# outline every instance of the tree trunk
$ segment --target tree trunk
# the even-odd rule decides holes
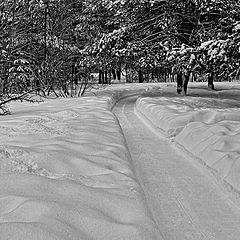
[[[145,74],[145,78],[147,82],[148,84],[150,80],[150,78],[149,69],[148,71],[147,69],[147,73]]]
[[[111,73],[112,72],[113,79],[116,80],[116,73],[115,69],[112,69]]]
[[[41,85],[39,79],[36,78],[36,83],[35,81],[36,89],[36,94],[39,94],[41,89]]]
[[[167,82],[167,70],[168,69],[164,68],[164,82]]]
[[[216,89],[214,87],[214,82],[213,84],[214,78],[214,73],[212,70],[212,72],[208,74],[208,87],[212,89],[212,90]]]
[[[104,82],[104,74],[103,70],[99,70],[99,84],[103,84]]]
[[[107,70],[105,70],[104,73],[104,84],[108,84],[108,77]]]
[[[117,78],[120,82],[121,78],[121,68],[118,68],[116,71]]]
[[[178,73],[177,76],[177,93],[180,94],[181,94],[183,85],[183,80],[182,73]]]
[[[187,93],[187,88],[190,76],[190,73],[187,69],[184,73],[184,81],[183,85],[185,96]]]
[[[151,75],[151,82],[154,82],[155,78],[155,74],[152,70]]]
[[[109,75],[108,78],[108,84],[111,84],[111,70],[109,71],[107,71]]]
[[[128,69],[126,64],[125,68],[126,82],[127,84],[129,82]]]
[[[141,70],[140,71],[139,69],[138,74],[139,83],[143,83],[143,74]]]

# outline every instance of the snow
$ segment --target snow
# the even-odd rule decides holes
[[[91,96],[77,99],[68,99],[48,100],[40,104],[20,103],[14,103],[11,109],[13,114],[9,116],[1,116],[0,121],[0,226],[1,239],[92,239],[137,239],[158,239],[158,231],[146,208],[141,188],[135,178],[130,163],[131,159],[118,121],[111,111],[113,105],[124,92],[112,90],[95,96]]]
[[[240,93],[240,84],[215,83],[216,91],[209,91],[205,83],[189,83],[189,96],[177,95],[175,83],[157,84],[115,84],[104,89],[94,90],[82,98],[47,100],[39,104],[21,103],[12,103],[11,108],[12,115],[1,116],[0,123],[0,239],[49,239],[82,239],[86,240],[145,239],[162,239],[162,231],[172,240],[179,235],[181,239],[194,239],[194,234],[198,234],[197,239],[202,239],[202,233],[214,231],[214,226],[224,226],[221,236],[225,237],[232,230],[226,226],[225,221],[229,215],[229,208],[223,204],[224,199],[214,192],[213,210],[216,199],[218,206],[215,212],[203,212],[200,205],[211,205],[203,195],[197,198],[186,200],[187,190],[191,189],[191,195],[198,194],[195,187],[199,182],[202,191],[211,192],[213,186],[200,174],[196,174],[186,162],[180,173],[178,158],[164,142],[167,152],[158,149],[164,160],[160,161],[157,155],[151,149],[152,135],[144,128],[138,137],[146,138],[148,152],[138,146],[136,142],[127,143],[118,119],[112,112],[114,105],[121,99],[126,98],[124,105],[117,111],[125,111],[129,114],[134,114],[130,107],[134,100],[127,96],[135,96],[136,102],[135,111],[141,118],[145,118],[162,133],[180,148],[206,165],[223,181],[236,191],[240,191],[240,152],[239,148],[240,140]],[[175,201],[175,194],[179,195],[180,190],[184,197],[181,204],[188,209],[193,206],[196,214],[203,217],[193,219],[180,209]],[[137,175],[136,165],[132,161],[129,150],[131,145],[144,168],[156,171]],[[130,117],[124,120],[128,134],[136,132],[133,127],[143,128],[140,123],[130,122]],[[179,183],[173,178],[174,174],[183,174],[186,169],[191,169],[188,181],[179,175]],[[159,199],[149,201],[154,195],[146,195],[144,184],[154,192],[158,191]],[[168,164],[168,170],[173,172],[165,179],[166,172],[159,173],[164,164]],[[226,218],[214,221],[218,213]],[[177,185],[182,188],[186,181],[188,188],[178,189]],[[237,213],[234,217],[237,226],[239,219]],[[174,158],[174,166],[166,152]],[[146,161],[152,156],[152,165]],[[197,230],[199,220],[202,229]],[[165,217],[165,222],[161,222],[161,217]],[[177,208],[171,206],[172,201]],[[187,220],[184,224],[180,219]],[[158,142],[156,136],[153,141]],[[195,185],[191,185],[194,180]]]
[[[235,193],[226,191],[213,175],[205,166],[186,154],[181,152],[173,145],[171,141],[160,134],[157,128],[139,114],[134,111],[134,107],[137,96],[124,99],[115,106],[113,110],[118,118],[124,133],[128,145],[136,175],[142,187],[149,210],[161,233],[163,239],[196,240],[208,239],[221,240],[235,240],[239,238],[240,232],[240,218],[239,203],[235,202]],[[162,95],[173,89],[163,87]],[[167,95],[175,95],[176,87],[172,93]],[[192,94],[194,89],[191,89],[190,94]]]
[[[207,165],[217,176],[221,180],[230,185],[235,191],[240,192],[240,138],[240,114],[239,109],[240,105],[239,84],[232,84],[232,89],[223,84],[219,83],[218,92],[212,92],[202,89],[204,93],[205,97],[201,97],[200,91],[193,87],[192,94],[195,97],[188,96],[184,97],[179,97],[174,95],[171,97],[165,96],[167,91],[163,92],[161,97],[142,97],[137,100],[136,105],[137,112],[149,120],[158,128],[160,132],[164,134],[177,144],[180,148],[201,161],[202,163]]]

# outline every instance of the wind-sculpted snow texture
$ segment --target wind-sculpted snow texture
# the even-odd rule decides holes
[[[130,156],[120,127],[117,120],[110,110],[119,97],[123,96],[123,92],[114,91],[105,96],[93,96],[76,99],[49,100],[44,103],[32,105],[28,103],[16,104],[12,109],[13,115],[1,117],[0,124],[0,240],[23,240],[37,240],[84,239],[123,240],[160,239],[158,231],[146,208],[141,188],[136,181],[130,165]]]
[[[239,112],[240,105],[239,100],[209,98],[193,97],[161,97],[151,98],[145,97],[137,99],[136,106],[136,110],[144,116],[165,134],[170,137],[179,145],[199,159],[216,173],[218,177],[233,187],[236,191],[240,191],[240,110]],[[236,95],[236,90],[232,91],[230,90],[221,92],[224,97]]]

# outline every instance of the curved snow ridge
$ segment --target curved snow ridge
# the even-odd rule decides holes
[[[157,97],[153,98],[149,97],[140,97],[136,102],[136,110],[142,114],[146,117],[157,127],[163,130],[170,136],[174,133],[177,134],[188,124],[191,122],[203,122],[207,124],[213,124],[224,120],[235,121],[240,121],[240,117],[239,110],[240,105],[239,102],[232,100],[218,100],[214,99],[189,97],[185,98],[179,97]]]
[[[193,122],[188,124],[180,133],[175,139],[176,142],[184,147],[188,151],[204,161],[205,164],[218,173],[219,177],[228,183],[236,190],[240,193],[240,174],[239,176],[240,168],[240,121],[223,120],[214,124],[208,124],[200,122]]]
[[[146,208],[140,186],[136,181],[130,165],[130,157],[123,134],[117,119],[110,110],[119,96],[117,92],[114,96],[86,97],[78,99],[65,99],[51,100],[37,105],[27,104],[21,105],[13,115],[0,118],[0,225],[1,239],[46,239],[50,240],[55,239],[99,239],[109,240],[120,239],[142,240],[149,239],[159,239],[158,231]]]
[[[202,98],[190,98],[192,97],[181,98],[175,97],[171,98],[160,97],[156,98],[139,98],[136,103],[136,110],[144,116],[158,128],[164,131],[168,137],[173,138],[175,142],[181,146],[190,153],[199,158],[209,167],[215,171],[220,178],[232,186],[236,191],[240,192],[240,133],[240,114],[239,109],[240,105],[238,101],[232,100],[226,100]]]

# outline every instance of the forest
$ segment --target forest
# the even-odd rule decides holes
[[[240,0],[0,0],[0,240],[240,240],[240,230]]]
[[[82,96],[88,88],[94,84],[110,84],[113,79],[120,79],[124,73],[127,82],[164,82],[177,80],[180,94],[183,83],[187,84],[188,80],[197,81],[207,81],[210,88],[214,90],[214,81],[231,81],[239,79],[240,71],[240,5],[239,0],[99,0],[2,0],[0,5],[0,106],[3,110],[6,103],[12,100],[21,99],[31,100],[30,95],[34,93],[46,96],[53,93],[57,97],[71,97]]]

